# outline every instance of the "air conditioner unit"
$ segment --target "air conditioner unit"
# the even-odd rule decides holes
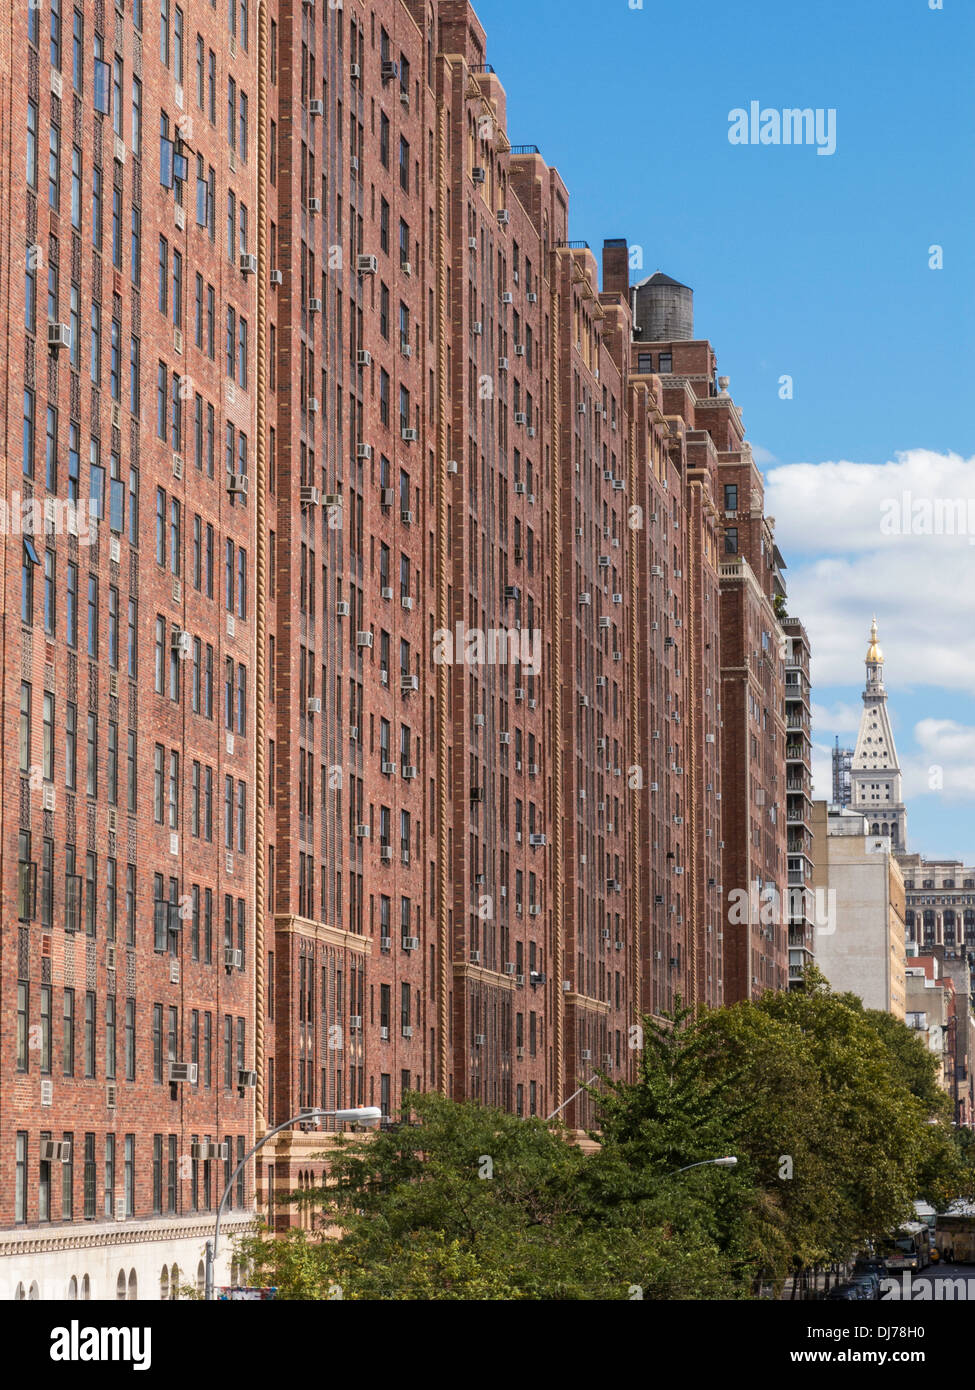
[[[397,764],[393,762],[385,759],[381,761],[381,772],[388,777],[396,774]]]
[[[322,302],[320,298],[316,297],[311,297],[308,302],[308,314],[316,314],[321,312],[322,308]]]
[[[473,1038],[474,1044],[476,1046],[484,1046],[486,1043],[486,1035],[482,1034],[475,1034]]]
[[[523,425],[527,424],[527,412],[515,412],[514,419],[515,424]]]
[[[300,505],[305,506],[319,505],[320,500],[320,491],[317,487],[308,485],[301,485],[299,495]]]
[[[485,792],[483,787],[472,787],[470,790],[470,801],[473,803],[483,803],[485,799]]]
[[[63,1141],[41,1140],[39,1146],[39,1157],[41,1161],[69,1163],[71,1158],[71,1141]]]
[[[516,344],[514,350],[516,357],[526,357],[526,348],[524,344]]]
[[[307,411],[311,414],[318,414],[320,408],[319,399],[315,396],[311,396],[307,402]]]
[[[402,938],[402,948],[407,951],[415,951],[419,949],[420,942],[418,937],[410,936],[406,936]]]
[[[499,372],[509,372],[509,359],[505,356],[499,357]]]
[[[388,936],[380,936],[380,949],[383,951],[389,951],[391,948],[391,938]]]
[[[372,362],[372,358],[371,354],[368,350],[358,349],[356,355],[357,365],[363,367],[370,366]]]
[[[601,675],[596,677],[596,684],[597,688],[603,688],[607,686],[608,682],[606,676]]]
[[[547,836],[543,833],[538,833],[536,834],[530,834],[529,839],[530,846],[535,847],[544,847],[547,843]]]
[[[406,525],[412,525],[414,520],[414,512],[410,509],[401,509],[401,522]]]
[[[357,274],[362,275],[373,275],[378,273],[379,266],[378,257],[372,254],[358,254],[356,260],[356,266]]]
[[[523,482],[516,482],[514,485],[514,492],[518,495],[524,495],[527,490],[527,485]]]
[[[70,349],[71,341],[71,335],[69,325],[61,323],[48,323],[48,346],[51,351],[56,352],[62,349]]]
[[[510,212],[506,209],[500,209],[497,213],[497,219],[500,226],[507,226],[510,222]]]
[[[405,339],[401,339],[401,354],[408,359],[412,357],[412,347],[408,340],[404,338]]]
[[[472,331],[475,336],[481,336],[483,331],[482,321],[474,321],[472,325]]]
[[[392,862],[393,854],[392,847],[388,845],[384,845],[380,847],[380,854],[381,862]]]
[[[318,213],[321,208],[321,203],[319,198],[315,197],[308,198],[307,209],[308,213],[313,215]]]
[[[257,1072],[253,1070],[243,1069],[238,1069],[237,1082],[238,1087],[244,1089],[257,1087]]]
[[[533,291],[529,291],[527,295],[527,303],[534,304],[538,302],[538,297],[537,293]]]
[[[414,1031],[413,1026],[408,1024],[404,1024],[401,1029],[403,1038],[409,1039],[413,1037]]]
[[[312,116],[322,116],[324,112],[323,100],[319,99],[311,99],[309,102],[309,114]]]
[[[272,269],[269,274],[269,280],[271,285],[276,286],[282,285],[283,281],[283,276],[280,269]]]
[[[310,715],[321,714],[322,710],[322,703],[320,697],[310,697],[307,701],[307,713]]]
[[[357,63],[352,63],[350,66],[350,80],[357,83],[361,78],[361,66]]]
[[[400,68],[399,63],[389,60],[383,60],[381,64],[381,79],[384,84],[400,77]]]
[[[239,259],[239,270],[243,275],[256,274],[258,266],[257,261],[257,256],[253,253],[241,253]]]
[[[579,604],[582,606],[591,606],[591,594],[588,592],[583,592],[579,594]]]
[[[401,429],[401,436],[404,442],[416,442],[418,438],[418,431],[414,428],[408,428]]]
[[[389,1040],[389,1026],[380,1026],[380,1039],[384,1041]]]
[[[362,1025],[362,1015],[351,1015],[349,1021],[349,1026],[350,1032],[354,1032],[361,1031]]]
[[[516,1060],[520,1061],[524,1060],[525,1053],[523,1045],[516,1047]],[[518,978],[523,981],[523,976]]]
[[[364,823],[358,823],[355,828],[355,838],[370,838],[370,828],[368,824]]]
[[[178,654],[182,658],[186,658],[189,654],[191,649],[192,641],[191,635],[187,632],[177,627],[173,627],[171,634],[171,648],[173,652]]]
[[[419,679],[417,675],[409,674],[401,675],[401,692],[405,693],[418,691],[419,685]]]
[[[366,443],[357,443],[356,448],[356,458],[362,460],[369,460],[372,456],[372,446]]]
[[[370,631],[357,631],[356,643],[359,648],[372,648],[373,644],[373,633]]]
[[[475,166],[472,170],[472,182],[480,184],[486,182],[486,170],[480,166]]]
[[[229,971],[236,969],[241,969],[243,965],[243,953],[241,950],[228,946],[224,949],[224,962],[225,968]]]
[[[246,474],[230,474],[227,490],[230,496],[237,496],[246,497],[248,490],[248,478]]]
[[[517,600],[520,592],[518,586],[514,585],[506,585],[504,589],[504,597],[506,601]]]
[[[198,1064],[184,1062],[170,1061],[168,1067],[168,1077],[170,1084],[184,1084],[197,1085]]]
[[[417,778],[418,772],[416,765],[407,765],[402,769],[401,776],[406,780],[413,780]]]
[[[513,294],[509,291],[503,291],[501,294],[501,300],[502,304],[509,305],[513,304]]]
[[[623,597],[622,593],[614,593],[612,596],[612,603],[618,605],[622,605],[623,601]]]
[[[522,702],[525,698],[525,689],[520,687],[515,688],[514,697],[516,702]]]
[[[406,258],[402,258],[400,263],[401,267],[401,272],[406,278],[410,278],[412,275],[412,266],[410,261]]]
[[[381,598],[385,601],[390,601],[393,596],[393,591],[391,586],[383,586],[381,589]]]
[[[339,600],[336,605],[336,616],[341,617],[347,617],[350,613],[350,605],[348,601],[344,600]]]
[[[456,460],[448,460],[446,467],[447,474],[458,474],[458,464]]]
[[[414,601],[412,595],[401,595],[401,605],[404,610],[411,612],[414,606]]]
[[[541,916],[541,905],[532,903],[529,907],[529,915],[533,917]]]

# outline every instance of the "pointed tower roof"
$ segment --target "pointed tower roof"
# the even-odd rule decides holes
[[[882,664],[884,660],[883,653],[878,644],[878,628],[876,616],[874,616],[871,627],[870,644],[865,660],[868,665]]]

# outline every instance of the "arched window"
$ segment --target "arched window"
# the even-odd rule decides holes
[[[929,945],[934,943],[935,927],[935,914],[933,910],[925,910],[923,916],[924,938],[924,944]]]
[[[128,1301],[136,1301],[138,1297],[138,1284],[136,1272],[134,1268],[129,1271],[128,1284]]]
[[[35,1281],[31,1283],[28,1298],[29,1301],[39,1301],[39,1290],[38,1285]]]
[[[82,1279],[81,1290],[81,1301],[89,1301],[91,1297],[91,1289],[89,1276],[86,1272]]]
[[[170,1297],[169,1280],[169,1272],[168,1267],[163,1265],[160,1278],[160,1299],[163,1301],[168,1301]]]
[[[178,1265],[174,1263],[170,1269],[170,1298],[173,1302],[179,1299],[179,1285],[180,1273]]]
[[[875,836],[879,835],[880,831],[879,823],[874,823],[872,827],[872,831],[871,833]]]
[[[946,945],[955,945],[956,922],[954,910],[948,910],[943,913],[944,931],[944,941]]]
[[[117,1301],[126,1301],[127,1291],[127,1284],[126,1275],[124,1269],[120,1269],[117,1277],[116,1294]]]
[[[23,1283],[19,1282],[16,1289],[14,1297],[15,1301],[25,1301],[25,1289]]]
[[[205,1264],[202,1259],[198,1265],[196,1284],[197,1284],[197,1292],[202,1295],[205,1291]]]
[[[78,1298],[78,1282],[76,1277],[72,1276],[68,1283],[67,1298],[70,1301],[76,1301]]]

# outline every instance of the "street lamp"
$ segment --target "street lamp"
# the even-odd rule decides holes
[[[694,1168],[702,1166],[737,1167],[738,1160],[736,1156],[726,1156],[713,1159],[705,1160],[694,1163],[680,1168],[667,1176],[674,1176]]]
[[[249,1161],[268,1140],[281,1131],[303,1121],[325,1117],[334,1117],[342,1123],[357,1123],[367,1128],[376,1128],[379,1124],[383,1112],[377,1107],[360,1107],[331,1111],[313,1108],[303,1110],[269,1130],[244,1156],[237,1164],[226,1185],[217,1210],[213,1240],[206,1243],[205,1284],[205,1301],[213,1301],[214,1271],[217,1255],[221,1220],[224,1208],[239,1173]]]

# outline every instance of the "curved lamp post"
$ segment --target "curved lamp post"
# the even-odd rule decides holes
[[[225,1187],[217,1210],[213,1240],[206,1243],[205,1282],[205,1301],[213,1301],[214,1271],[217,1256],[221,1221],[225,1205],[239,1173],[268,1140],[281,1131],[304,1121],[326,1117],[333,1117],[344,1123],[357,1123],[368,1128],[378,1127],[382,1111],[377,1107],[359,1107],[332,1111],[317,1109],[306,1109],[282,1122],[267,1132],[245,1155],[237,1164]]]

